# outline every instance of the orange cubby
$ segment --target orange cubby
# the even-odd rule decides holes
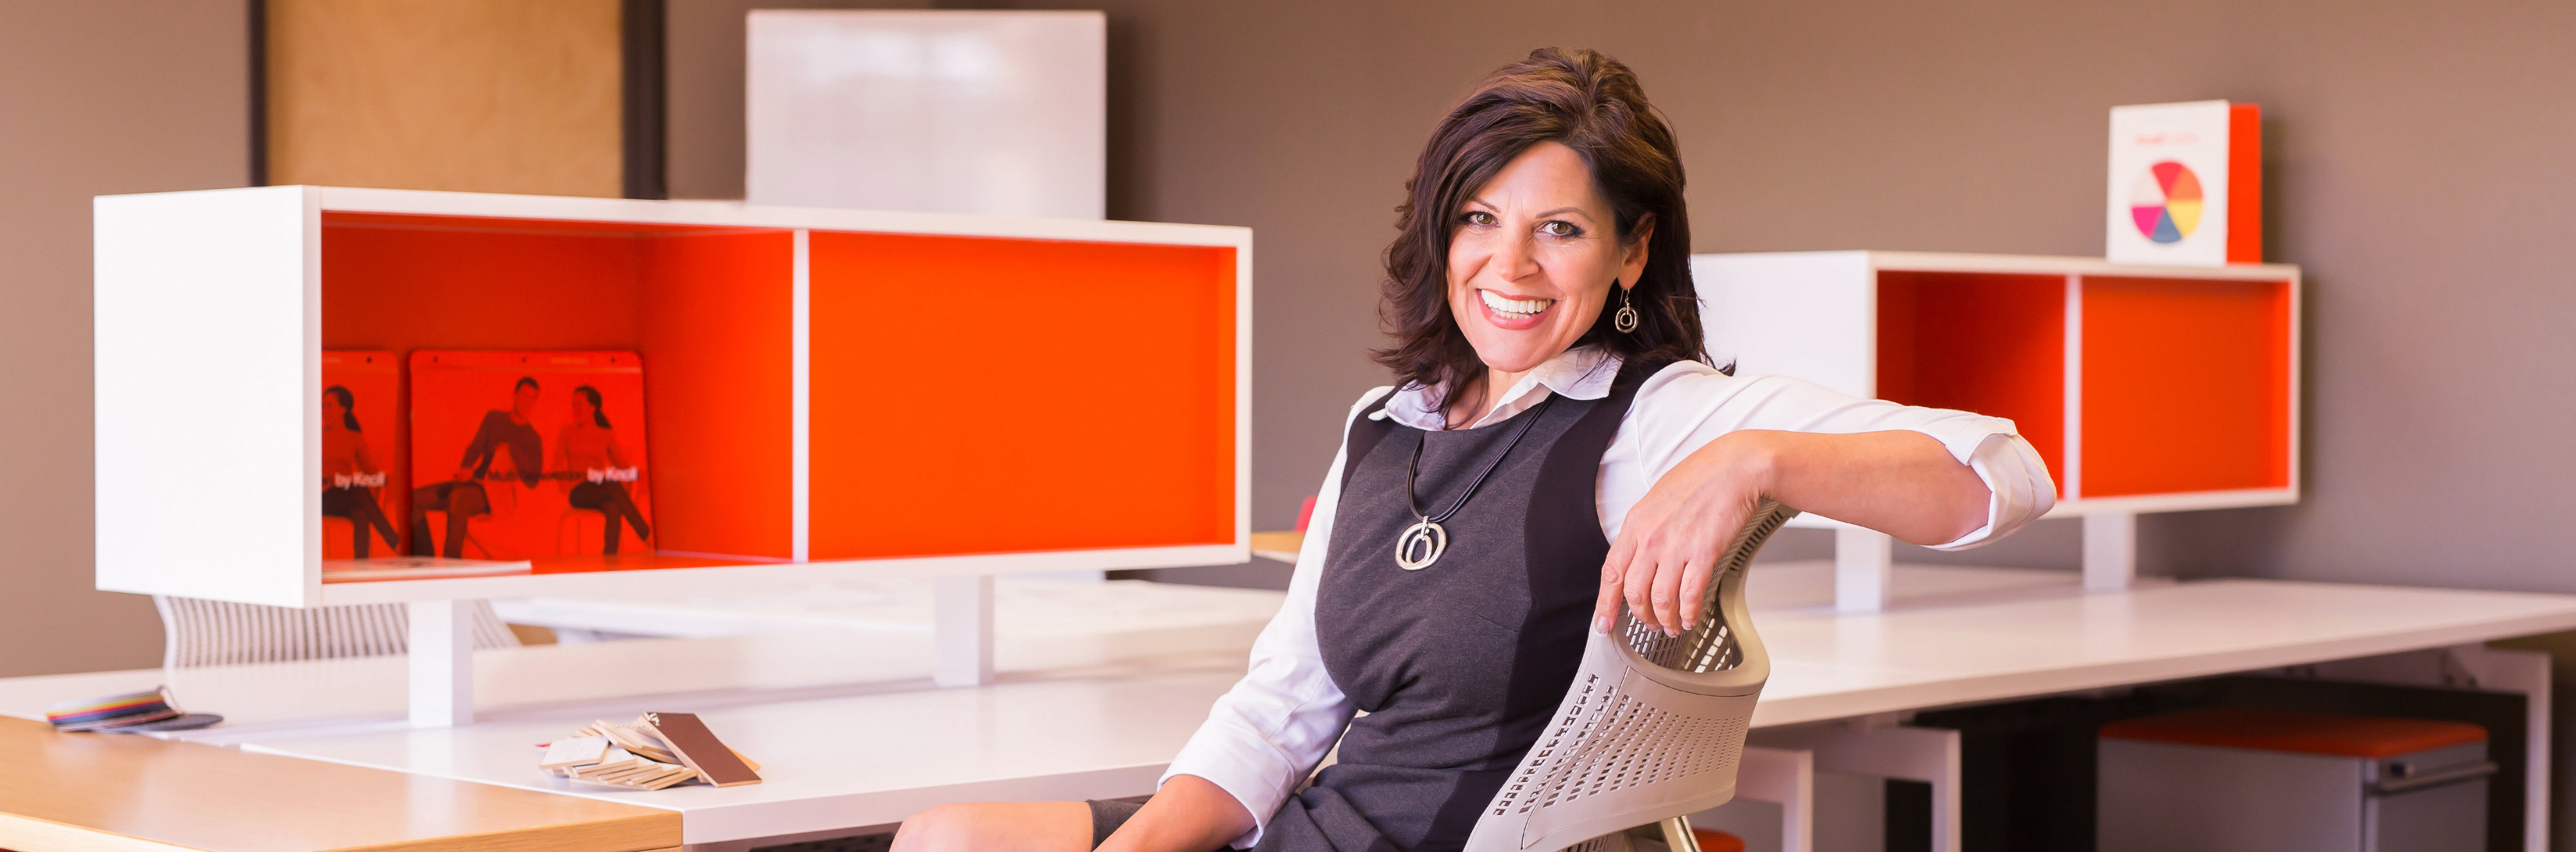
[[[2082,282],[2082,425],[2085,454],[2080,493],[2092,498],[2291,487],[2292,481],[2292,296],[2289,282],[2088,275]]]
[[[811,560],[1231,543],[1235,512],[1231,500],[1172,501],[1171,494],[1231,495],[1235,488],[1235,253],[1232,247],[1102,243],[964,236],[810,231]],[[325,211],[323,215],[323,345],[386,350],[625,350],[642,356],[659,554],[535,558],[538,573],[697,565],[707,558],[792,559],[794,231]]]
[[[1044,242],[973,237],[819,232],[812,234],[812,557],[854,559],[958,553],[1221,544],[1234,540],[1235,508],[1226,500],[1172,501],[1170,495],[1223,495],[1236,490],[1235,256],[1230,247]]]
[[[2050,465],[2052,477],[2064,481],[2061,460],[2065,445],[2065,283],[2062,276],[1965,272],[1883,271],[1877,277],[1877,396],[1905,404],[1973,411],[2014,420],[2020,432]]]
[[[789,557],[791,231],[456,216],[323,212],[322,223],[322,334],[325,347],[411,352],[425,350],[579,350],[636,352],[643,362],[650,469],[654,472],[658,546],[662,551],[782,559]],[[412,458],[407,430],[396,437],[401,458]],[[411,422],[407,391],[396,421]]]
[[[2181,268],[2114,264],[2091,258],[1858,251],[1702,255],[1694,258],[1695,278],[1712,307],[1707,314],[1712,351],[1733,357],[1742,371],[1797,376],[1851,395],[2007,417],[2042,458],[2060,490],[2054,514],[2159,511],[2293,503],[2298,499],[2298,267],[2273,263]]]

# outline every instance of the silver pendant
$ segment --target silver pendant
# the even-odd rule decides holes
[[[1448,541],[1447,533],[1441,525],[1426,518],[1407,528],[1399,538],[1396,554],[1396,559],[1400,568],[1409,571],[1417,571],[1429,566],[1438,560],[1445,551]]]

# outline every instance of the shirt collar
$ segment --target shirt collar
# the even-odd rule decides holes
[[[1468,429],[1502,422],[1548,398],[1549,393],[1583,401],[1606,397],[1622,364],[1621,358],[1600,348],[1587,346],[1560,353],[1523,377],[1503,394],[1503,401]],[[1378,416],[1412,428],[1435,431],[1448,428],[1433,402],[1446,396],[1429,387],[1409,384],[1398,389]]]

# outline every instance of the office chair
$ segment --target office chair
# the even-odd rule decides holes
[[[403,604],[367,604],[300,609],[157,595],[152,596],[165,627],[165,668],[175,668],[399,654],[407,653],[408,614]],[[475,648],[517,647],[521,644],[486,601],[476,601],[472,626]]]
[[[1660,822],[1670,852],[1698,852],[1686,816],[1731,800],[1749,721],[1769,671],[1768,658],[1747,616],[1745,568],[1755,553],[1797,510],[1765,500],[1719,561],[1696,628],[1674,638],[1644,626],[1623,606],[1613,635],[1590,633],[1576,678],[1548,725],[1473,827],[1464,852],[1625,852],[1634,848],[1625,830]]]

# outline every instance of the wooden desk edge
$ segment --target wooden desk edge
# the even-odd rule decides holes
[[[682,813],[675,811],[546,826],[540,828],[470,835],[461,835],[333,850],[328,852],[531,852],[575,848],[622,852],[663,852],[680,848],[676,841],[682,836]]]
[[[435,838],[346,848],[327,852],[532,852],[569,848],[583,848],[612,852],[674,852],[682,847],[673,842],[682,835],[681,813],[670,812],[547,826],[535,829]],[[0,813],[0,849],[52,852],[206,852],[210,851],[13,814]]]
[[[52,852],[205,852],[197,849],[9,813],[0,813],[0,849]]]

